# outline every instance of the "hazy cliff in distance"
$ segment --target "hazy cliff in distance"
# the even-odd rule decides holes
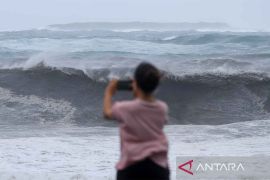
[[[178,23],[169,23],[147,22],[85,22],[83,23],[77,23],[59,24],[49,25],[49,28],[51,28],[63,30],[108,30],[115,29],[119,30],[124,29],[141,29],[162,30],[183,30],[202,29],[222,29],[231,27],[228,24],[224,23],[214,23],[206,22],[190,23],[186,22]]]

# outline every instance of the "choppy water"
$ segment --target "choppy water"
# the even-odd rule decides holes
[[[2,175],[3,179],[23,177],[27,179],[74,178],[88,179],[99,177],[107,178],[114,176],[113,164],[117,161],[117,157],[108,157],[118,155],[117,133],[115,129],[116,123],[102,120],[102,98],[104,89],[108,80],[114,77],[122,79],[132,76],[134,68],[140,61],[150,61],[159,67],[166,75],[157,93],[158,97],[167,102],[170,108],[170,122],[167,131],[172,143],[171,163],[174,169],[174,157],[183,154],[177,150],[181,148],[187,149],[196,147],[192,155],[239,154],[243,153],[249,155],[269,153],[269,146],[265,142],[269,136],[270,90],[270,32],[246,32],[181,30],[123,30],[119,31],[111,30],[82,30],[78,29],[47,29],[6,32],[0,32],[0,119],[1,139],[0,152]],[[132,98],[129,93],[117,93],[117,99]],[[222,137],[222,142],[214,143],[212,137],[216,140]],[[187,127],[190,137],[184,136],[187,132],[182,129]],[[254,142],[253,147],[248,147],[248,142]],[[212,147],[221,145],[225,150]],[[230,149],[232,143],[240,145]],[[113,146],[115,153],[109,153]],[[15,173],[15,169],[19,169],[19,173]],[[89,163],[82,161],[86,158]],[[78,178],[75,174],[82,174]],[[197,133],[201,129],[202,133]]]

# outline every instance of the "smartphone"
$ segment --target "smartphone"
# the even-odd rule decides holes
[[[119,81],[118,81],[117,85],[117,89],[123,91],[132,91],[133,87],[132,89],[132,80],[121,80]]]

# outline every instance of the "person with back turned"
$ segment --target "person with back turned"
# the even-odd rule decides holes
[[[132,89],[135,96],[135,100],[112,102],[112,97],[117,90],[120,82],[116,80],[111,80],[105,91],[104,102],[104,116],[108,119],[116,119],[119,123],[120,131],[121,153],[120,159],[116,166],[117,172],[117,180],[169,180],[168,153],[168,142],[163,130],[164,126],[168,119],[168,106],[163,102],[155,98],[154,93],[159,84],[161,76],[159,71],[156,67],[149,63],[144,62],[137,67],[134,74],[134,79],[132,82]]]

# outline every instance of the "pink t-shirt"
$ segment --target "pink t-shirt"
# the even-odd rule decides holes
[[[120,122],[120,129],[121,155],[120,160],[115,167],[120,171],[133,163],[144,159],[149,158],[159,165],[164,167],[168,167],[168,161],[167,157],[168,147],[168,142],[166,137],[163,131],[163,128],[167,121],[168,108],[166,104],[160,100],[156,100],[153,102],[149,102],[138,99],[128,101],[123,101],[114,103],[112,110],[112,117]]]

